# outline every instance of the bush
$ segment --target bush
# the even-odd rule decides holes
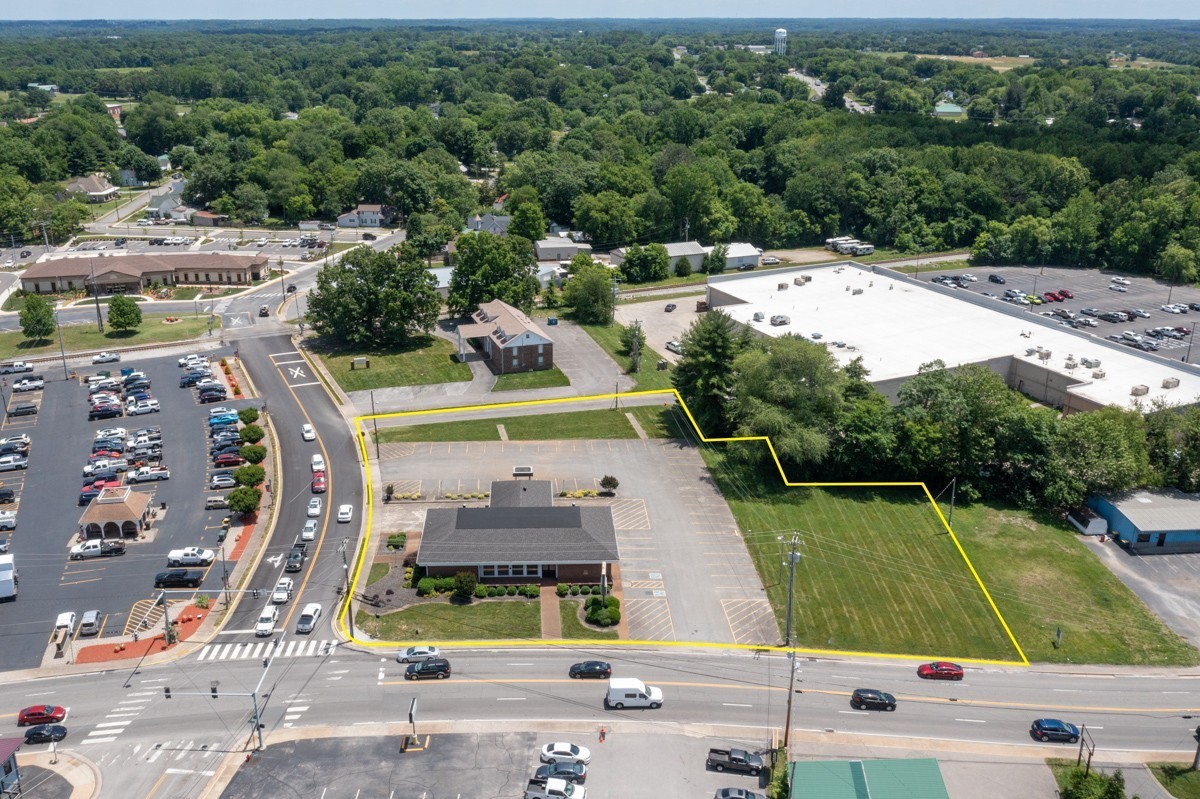
[[[529,598],[538,598],[540,594],[539,586],[528,584],[521,587],[520,592],[521,595]]]
[[[589,609],[585,616],[586,621],[597,626],[612,626],[617,624],[620,619],[620,611],[613,608],[603,607],[594,607]]]
[[[260,415],[258,410],[253,407],[247,407],[238,411],[238,416],[243,425],[248,425],[253,424],[258,420]],[[222,365],[226,365],[224,359],[222,359]]]
[[[410,567],[406,567],[405,571],[403,587],[407,588],[411,588],[413,584],[414,569]]]
[[[240,433],[243,440],[251,444],[258,444],[265,436],[265,432],[260,426],[253,424],[249,424],[241,428]]]
[[[194,598],[193,602],[198,608],[203,609],[209,608],[212,599],[206,595],[198,595]]]
[[[262,496],[261,490],[255,487],[241,486],[230,492],[227,496],[230,512],[242,514],[258,511]]]
[[[406,544],[406,534],[402,533],[392,534],[388,536],[386,545],[388,549],[396,550],[397,549],[403,549]]]
[[[585,596],[591,594],[591,586],[586,585],[582,585],[580,588],[580,593]]]
[[[559,597],[563,597],[567,595],[569,589],[567,584],[559,583],[556,586],[556,592]]]
[[[436,591],[436,582],[435,578],[425,577],[420,579],[417,585],[417,592],[418,596],[428,596]]]
[[[497,594],[497,588],[494,586],[487,586],[487,597],[495,597]]]
[[[573,584],[570,587],[570,596],[578,596],[580,593],[580,586]]]
[[[487,597],[487,586],[480,584],[476,584],[474,591],[474,597],[481,599]]]
[[[508,586],[506,592],[508,596],[516,596],[518,591],[518,587],[514,585],[512,586]]]
[[[456,589],[456,577],[453,576],[435,577],[435,588],[438,593],[446,593]]]
[[[232,477],[239,485],[256,487],[264,482],[265,478],[265,469],[260,465],[244,465],[234,470]]]
[[[464,570],[457,573],[454,577],[454,591],[457,596],[464,598],[468,598],[474,595],[475,589],[478,583],[477,575],[474,571]]]
[[[266,448],[260,445],[244,445],[239,450],[240,456],[250,463],[255,465],[260,463],[266,458]]]

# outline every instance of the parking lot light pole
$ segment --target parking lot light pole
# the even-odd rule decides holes
[[[800,542],[797,534],[793,534],[791,541],[791,549],[788,557],[789,573],[788,603],[786,619],[785,645],[788,649],[787,658],[789,669],[789,684],[788,688],[783,746],[786,758],[789,750],[790,732],[792,725],[792,714],[796,665],[795,658],[795,652],[792,648],[792,615],[793,607],[795,566],[800,557],[797,551],[797,547]]]
[[[69,379],[68,369],[66,363],[65,351],[58,310],[54,309],[54,315],[56,327],[60,344],[60,352],[62,360],[62,364],[64,373],[64,380]]]

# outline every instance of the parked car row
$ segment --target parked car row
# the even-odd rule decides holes
[[[88,393],[89,411],[88,417],[89,421],[141,415],[160,412],[159,402],[150,394],[151,382],[144,372],[131,369],[122,369],[118,375],[114,375],[110,372],[102,372],[85,378]]]
[[[589,748],[568,742],[554,742],[543,745],[539,752],[540,765],[527,783],[524,799],[586,799],[586,790],[583,786],[591,759]]]
[[[82,470],[84,481],[79,498],[79,505],[86,505],[105,488],[119,487],[124,482],[132,484],[170,479],[170,470],[161,464],[162,448],[162,434],[160,426],[149,426],[129,432],[125,427],[106,427],[96,431],[90,454]]]
[[[209,360],[203,356],[193,354],[182,357],[178,365],[185,371],[180,375],[179,388],[194,388],[197,392],[197,399],[200,404],[215,402],[223,402],[228,398],[227,387],[222,381],[214,376]]]

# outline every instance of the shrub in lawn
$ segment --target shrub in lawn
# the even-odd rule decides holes
[[[239,431],[243,440],[252,444],[256,444],[265,437],[265,431],[259,426],[255,424],[247,424]]]
[[[239,410],[238,413],[239,420],[245,425],[253,424],[258,420],[260,415],[258,410],[253,407],[247,407]]]
[[[540,595],[540,591],[537,585],[528,584],[528,585],[522,586],[522,595],[531,598],[538,598]]]
[[[578,596],[580,593],[580,586],[573,584],[570,587],[570,596]]]
[[[586,585],[582,585],[580,588],[580,593],[583,595],[589,595],[592,589],[591,586]]]
[[[507,590],[506,592],[508,596],[516,596],[518,591],[518,587],[514,585],[515,586],[508,586]]]
[[[454,591],[456,595],[462,598],[468,598],[474,595],[475,589],[478,583],[478,578],[475,572],[468,570],[464,570],[457,573],[454,577]]]
[[[456,577],[452,576],[441,577],[435,578],[437,593],[446,593],[456,589]]]
[[[559,597],[563,597],[568,594],[569,588],[567,584],[559,583],[556,586],[556,592]]]
[[[494,598],[497,594],[497,588],[494,586],[487,586],[487,596]]]
[[[428,596],[436,591],[436,581],[434,578],[426,577],[419,580],[417,584],[417,592],[419,596]]]
[[[239,450],[239,455],[251,464],[259,464],[266,458],[266,448],[260,445],[252,445],[248,444],[243,446]]]
[[[488,587],[481,584],[477,584],[474,590],[474,597],[482,599],[486,597],[487,593]]]

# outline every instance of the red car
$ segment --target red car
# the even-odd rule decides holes
[[[81,490],[84,491],[92,490],[99,491],[108,488],[117,488],[121,486],[121,479],[112,479],[110,480],[97,480],[91,483],[85,483]]]
[[[1052,302],[1060,302],[1064,299],[1057,294],[1053,292],[1047,292],[1043,295],[1046,300]]]
[[[312,493],[324,493],[327,489],[326,476],[323,471],[317,471],[313,473],[312,486]]]
[[[1177,332],[1182,334],[1186,336],[1191,334],[1191,330],[1182,326],[1178,326],[1173,329]]]
[[[243,464],[247,461],[239,455],[234,453],[228,453],[217,456],[214,461],[214,467],[238,466]]]
[[[1072,299],[1075,297],[1071,291],[1065,289],[1061,289],[1056,292],[1061,297],[1067,299]]]
[[[41,705],[28,707],[20,711],[18,715],[18,726],[22,726],[60,722],[65,719],[67,712],[65,708],[58,706]]]
[[[963,668],[951,662],[932,662],[934,663],[923,664],[918,667],[917,672],[919,677],[927,679],[960,680],[963,679]]]

